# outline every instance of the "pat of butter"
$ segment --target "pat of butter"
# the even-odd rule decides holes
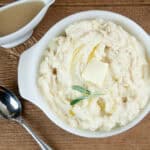
[[[106,63],[104,63],[96,59],[92,59],[88,64],[84,71],[83,72],[82,76],[84,80],[95,84],[99,86],[102,86],[104,80],[107,72],[108,70],[108,64]]]

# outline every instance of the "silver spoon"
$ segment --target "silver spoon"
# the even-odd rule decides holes
[[[0,87],[0,113],[2,117],[7,119],[12,120],[17,122],[25,128],[28,132],[34,139],[39,145],[42,150],[52,150],[52,148],[51,148],[35,134],[27,124],[21,116],[22,108],[21,102],[19,100],[12,92],[5,88],[1,86]]]

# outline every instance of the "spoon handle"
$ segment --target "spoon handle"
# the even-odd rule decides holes
[[[39,145],[41,149],[42,150],[54,150],[52,148],[48,146],[45,142],[38,137],[32,130],[22,117],[20,117],[16,119],[17,122],[25,128],[28,132],[34,139]]]

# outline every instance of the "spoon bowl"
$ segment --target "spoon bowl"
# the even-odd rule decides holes
[[[7,89],[1,86],[0,87],[0,115],[4,118],[18,122],[19,124],[23,126],[34,139],[39,145],[42,150],[52,150],[52,148],[51,148],[35,134],[27,124],[24,120],[21,115],[22,110],[22,106],[21,103],[14,93]]]
[[[11,119],[16,118],[21,115],[22,107],[21,103],[18,99],[12,92],[1,86],[0,87],[0,113],[4,118]]]

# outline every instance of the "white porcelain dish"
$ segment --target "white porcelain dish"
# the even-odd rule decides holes
[[[32,33],[33,33],[33,29],[38,25],[45,15],[50,5],[51,5],[56,1],[54,0],[42,0],[45,4],[45,5],[37,15],[26,25],[20,29],[15,32],[12,33],[2,37],[0,37],[0,46],[6,48],[12,48],[24,42],[31,37]],[[2,11],[11,7],[12,7],[16,5],[21,5],[19,4],[24,3],[29,0],[20,0],[22,1],[18,1],[5,6],[1,8],[0,7],[0,11]]]
[[[111,12],[105,11],[91,10],[93,11],[88,11],[77,13],[67,17],[64,19],[60,21],[52,27],[50,29],[40,41],[35,45],[34,46],[23,53],[20,58],[18,70],[18,78],[19,90],[22,97],[28,100],[39,107],[48,117],[51,120],[57,125],[63,129],[73,134],[84,137],[93,138],[102,138],[112,136],[126,131],[134,126],[138,123],[147,115],[150,110],[150,104],[148,104],[138,117],[128,124],[126,126],[117,128],[108,132],[96,131],[97,132],[87,131],[81,130],[73,128],[63,122],[55,115],[53,113],[50,109],[47,102],[42,96],[37,86],[37,72],[43,51],[47,46],[50,40],[61,33],[64,29],[67,26],[76,21],[85,19],[96,18],[100,18],[113,21],[122,26],[128,31],[131,33],[141,41],[147,50],[147,54],[150,55],[150,39],[148,34],[137,24],[133,21],[128,18],[118,14]]]

